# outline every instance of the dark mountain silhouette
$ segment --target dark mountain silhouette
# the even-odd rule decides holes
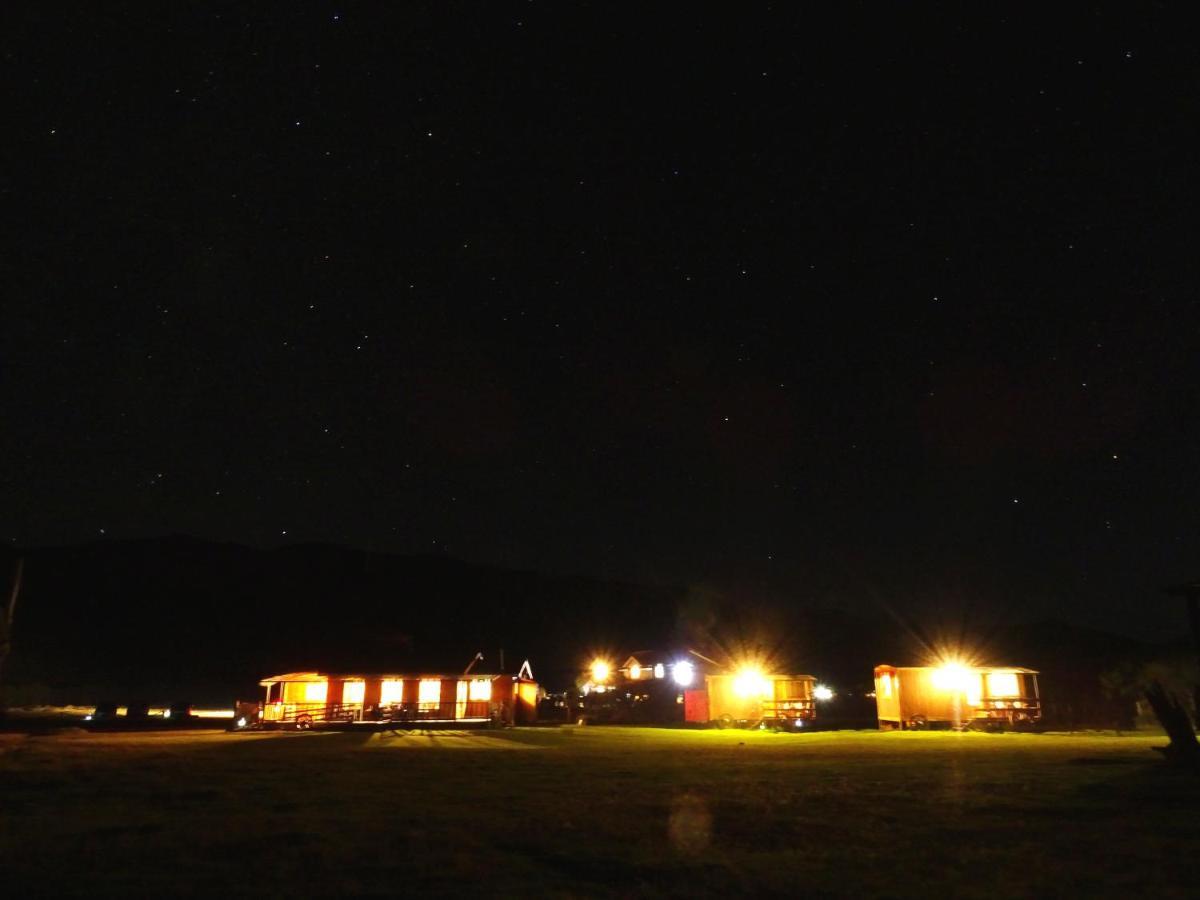
[[[10,681],[108,691],[227,696],[250,691],[263,675],[312,667],[369,670],[455,669],[466,665],[477,649],[485,652],[485,668],[498,669],[500,648],[506,651],[505,667],[513,671],[528,656],[540,676],[554,680],[578,667],[581,645],[618,646],[620,634],[669,634],[680,591],[479,566],[439,557],[405,557],[326,545],[293,545],[270,551],[180,537],[25,550],[25,585],[17,621]]]
[[[433,556],[401,556],[322,544],[292,545],[270,550],[174,536],[25,550],[25,583],[17,618],[9,681],[17,687],[35,685],[58,700],[96,701],[100,696],[225,703],[234,696],[256,696],[256,680],[267,674],[311,668],[372,671],[457,670],[482,649],[485,669],[498,670],[501,647],[510,672],[528,657],[537,676],[550,687],[566,687],[597,650],[619,653],[634,647],[694,647],[725,660],[744,647],[765,647],[780,667],[806,672],[845,690],[869,691],[876,663],[917,664],[928,658],[929,644],[887,614],[871,617],[784,601],[750,611],[718,593],[516,571]],[[1154,650],[1134,640],[1061,622],[1013,624],[970,638],[988,660],[1041,669],[1046,700],[1094,711],[1105,707],[1097,676],[1123,661],[1144,658]],[[0,571],[11,572],[15,551],[0,552]]]

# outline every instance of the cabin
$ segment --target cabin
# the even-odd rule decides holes
[[[1037,671],[1028,668],[1009,666],[972,666],[949,664],[941,666],[901,667],[882,665],[875,667],[875,691],[879,729],[886,730],[934,728],[978,728],[1031,727],[1041,720],[1042,713]]]
[[[689,648],[678,652],[635,651],[613,670],[600,660],[593,664],[591,680],[585,684],[581,719],[595,722],[680,723],[797,728],[810,724],[817,714],[814,693],[816,679],[809,675],[767,674],[752,666],[735,670]]]
[[[531,724],[536,721],[539,689],[526,663],[518,674],[447,674],[441,673],[383,674],[296,672],[270,676],[259,683],[266,690],[255,721],[239,707],[238,727],[288,728],[299,729],[385,725],[404,727],[515,725]]]
[[[814,676],[799,674],[767,674],[748,669],[737,673],[711,673],[704,676],[703,685],[684,692],[685,722],[714,723],[721,727],[742,725],[797,729],[811,725],[817,715],[814,691],[816,680]]]

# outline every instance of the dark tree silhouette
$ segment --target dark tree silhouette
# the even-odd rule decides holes
[[[24,564],[24,558],[17,558],[11,591],[4,609],[0,614],[0,718],[6,714],[7,707],[4,694],[4,666],[11,651],[13,626],[16,606],[20,591],[22,580]]]

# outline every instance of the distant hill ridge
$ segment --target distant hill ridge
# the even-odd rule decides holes
[[[738,645],[727,636],[745,633],[745,612],[718,597],[697,614],[695,597],[686,587],[652,586],[507,569],[437,556],[404,556],[327,544],[291,544],[268,550],[174,534],[163,538],[97,541],[81,545],[25,549],[25,581],[17,616],[9,682],[49,685],[92,695],[98,692],[221,698],[252,691],[262,675],[308,668],[352,670],[458,669],[479,649],[485,653],[485,668],[498,669],[501,647],[509,671],[529,657],[538,678],[554,687],[566,687],[596,651],[619,652],[635,646],[696,647],[719,655]],[[888,616],[865,617],[797,602],[775,603],[757,635],[758,644],[773,651],[781,667],[810,672],[836,685],[868,687],[875,663],[917,663],[925,648]],[[1138,641],[1061,622],[1006,627],[986,636],[987,652],[998,659],[1094,681],[1097,670],[1149,651]],[[17,550],[0,550],[0,572],[8,573]]]

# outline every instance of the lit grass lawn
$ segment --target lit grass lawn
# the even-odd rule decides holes
[[[1170,772],[1151,750],[1163,737],[844,732],[804,734],[590,727],[409,735],[160,733],[0,737],[0,861],[6,897],[64,893],[146,895],[178,894],[487,893],[494,896],[814,895],[841,896],[1195,896],[1200,872],[1200,778]]]

